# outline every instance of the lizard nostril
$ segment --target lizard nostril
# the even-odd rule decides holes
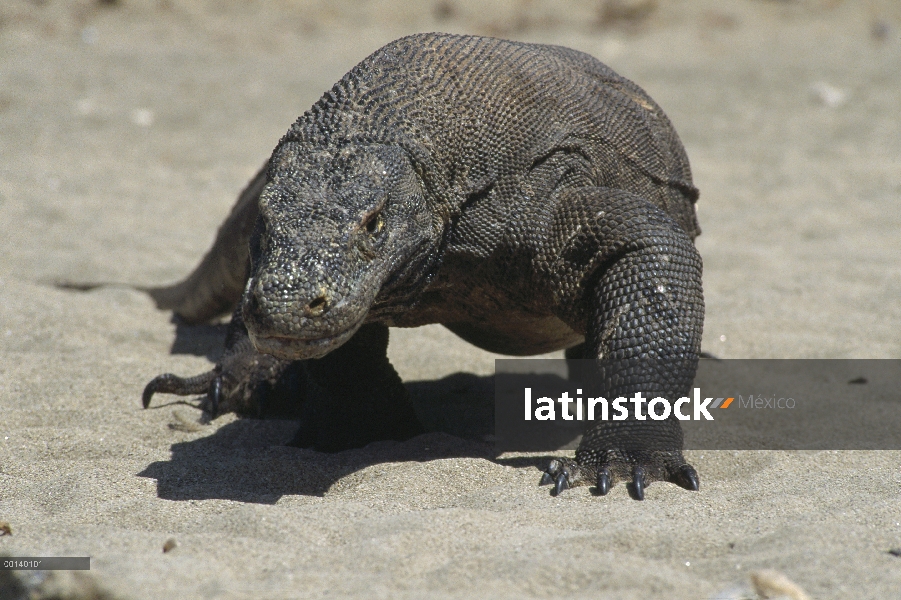
[[[308,314],[314,317],[319,316],[324,313],[327,306],[327,298],[324,296],[320,296],[308,304]]]

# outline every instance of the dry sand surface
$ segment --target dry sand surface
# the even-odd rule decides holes
[[[263,162],[289,124],[352,65],[386,42],[407,33],[440,29],[563,44],[589,52],[646,88],[669,114],[686,144],[699,188],[707,310],[704,349],[721,357],[894,358],[901,356],[901,15],[897,2],[763,2],[605,2],[523,2],[197,2],[182,0],[107,3],[5,0],[0,7],[0,517],[13,534],[0,536],[0,555],[90,555],[93,565],[80,597],[159,598],[755,598],[750,573],[768,568],[780,572],[813,598],[901,598],[901,560],[886,551],[901,545],[901,452],[687,452],[703,479],[699,494],[655,483],[643,503],[631,499],[621,484],[603,499],[580,487],[555,498],[536,484],[547,456],[493,455],[489,445],[440,432],[332,455],[286,447],[292,423],[223,417],[199,426],[197,409],[160,396],[151,411],[139,408],[144,383],[159,372],[193,374],[209,368],[221,327],[177,328],[145,295],[119,286],[83,293],[54,288],[58,280],[167,284],[194,267],[243,184]],[[438,326],[392,332],[391,358],[419,395],[450,398],[470,417],[466,403],[493,370],[493,355],[472,348]],[[757,574],[760,593],[776,594],[778,575]]]

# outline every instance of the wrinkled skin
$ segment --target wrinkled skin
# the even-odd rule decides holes
[[[150,291],[161,307],[174,309],[185,321],[204,321],[227,305],[236,306],[223,358],[212,373],[187,380],[164,374],[146,386],[145,407],[155,392],[189,394],[207,391],[207,408],[257,414],[266,398],[275,397],[302,421],[295,444],[325,450],[359,447],[379,439],[405,439],[422,432],[402,384],[386,358],[388,327],[441,323],[467,341],[491,351],[526,356],[564,348],[570,358],[673,361],[670,369],[631,368],[606,381],[607,394],[629,396],[637,390],[668,397],[684,396],[692,382],[699,355],[704,312],[700,258],[692,241],[699,232],[693,205],[697,198],[684,150],[664,113],[642,90],[587,55],[563,48],[439,34],[421,34],[392,42],[356,66],[291,127],[264,168],[243,193],[207,257],[185,283]],[[571,486],[591,485],[603,496],[618,481],[631,481],[632,496],[643,499],[647,485],[660,479],[697,491],[698,475],[682,458],[682,433],[677,420],[605,422],[587,431],[574,459],[554,459],[541,480],[559,493]]]

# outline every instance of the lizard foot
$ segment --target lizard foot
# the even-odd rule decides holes
[[[640,458],[612,452],[608,453],[607,459],[595,464],[582,464],[575,460],[564,458],[553,459],[548,466],[541,478],[540,485],[553,485],[552,493],[555,497],[568,488],[594,484],[597,495],[606,495],[616,482],[622,480],[631,480],[630,491],[635,500],[643,500],[646,487],[655,481],[667,481],[691,491],[699,491],[699,478],[695,468],[685,462],[680,451],[667,452],[643,453]]]
[[[206,394],[200,406],[213,417],[226,412],[236,412],[241,415],[259,417],[266,416],[295,417],[298,409],[292,406],[300,395],[298,391],[301,386],[301,374],[294,363],[277,359],[254,351],[247,342],[238,344],[227,352],[213,370],[190,378],[184,378],[171,374],[159,375],[149,382],[143,391],[142,400],[144,408],[148,408],[155,393],[168,393],[182,396]]]

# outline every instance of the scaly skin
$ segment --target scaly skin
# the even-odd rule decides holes
[[[248,186],[204,261],[184,283],[152,292],[158,303],[191,321],[202,321],[237,305],[223,362],[202,379],[179,381],[163,375],[147,385],[145,406],[154,392],[195,393],[207,382],[212,406],[251,413],[259,381],[285,389],[300,408],[302,427],[297,444],[330,450],[361,445],[382,438],[404,439],[420,431],[399,380],[385,357],[387,326],[410,327],[440,322],[464,339],[489,351],[525,356],[569,347],[568,356],[619,360],[666,359],[676,366],[664,371],[637,368],[606,384],[617,395],[629,396],[638,389],[672,397],[686,394],[699,356],[704,311],[700,259],[692,241],[699,231],[693,206],[697,198],[685,151],[665,114],[643,90],[589,56],[566,48],[442,34],[420,34],[397,40],[362,61],[305,113],[280,141],[263,172]],[[553,460],[543,480],[559,492],[573,485],[593,485],[603,495],[620,479],[631,479],[637,498],[651,481],[664,480],[697,490],[698,476],[682,457],[682,433],[677,421],[631,421],[602,424],[587,432],[574,460]]]

